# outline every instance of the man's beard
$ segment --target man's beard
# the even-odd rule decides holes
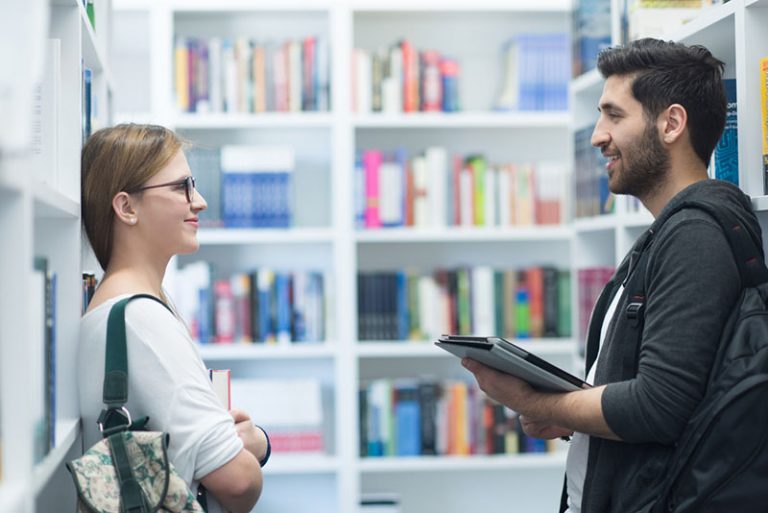
[[[667,178],[670,165],[669,160],[669,155],[659,139],[655,123],[646,123],[642,138],[636,143],[621,151],[621,169],[611,189],[612,193],[631,195],[642,199],[647,197],[664,184]]]

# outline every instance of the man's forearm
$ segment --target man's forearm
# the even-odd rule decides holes
[[[525,398],[517,407],[519,413],[541,421],[571,429],[575,431],[607,439],[621,440],[607,425],[602,410],[601,398],[605,385],[585,390],[566,393],[549,393],[534,391]]]

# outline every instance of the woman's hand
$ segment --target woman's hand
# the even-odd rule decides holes
[[[258,461],[262,461],[266,455],[267,445],[267,441],[266,436],[263,430],[255,426],[247,412],[237,409],[233,409],[229,411],[234,420],[236,432],[243,442],[245,449],[255,456]]]

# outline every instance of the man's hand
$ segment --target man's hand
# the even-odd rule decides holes
[[[530,437],[549,440],[573,435],[573,431],[562,427],[531,419],[525,416],[520,416],[521,425],[525,433]]]
[[[508,374],[497,371],[490,367],[469,358],[464,358],[460,361],[466,369],[473,373],[481,390],[488,396],[515,411],[522,414],[528,412],[526,407],[537,393],[527,382]]]
[[[228,411],[233,418],[235,423],[236,432],[243,442],[245,449],[255,456],[258,461],[262,461],[266,455],[267,443],[265,433],[254,425],[248,413],[242,410],[235,409]]]

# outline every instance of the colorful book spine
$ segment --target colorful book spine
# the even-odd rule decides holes
[[[768,56],[760,60],[760,80],[761,102],[761,116],[762,138],[762,156],[764,183],[764,192],[768,195]]]

